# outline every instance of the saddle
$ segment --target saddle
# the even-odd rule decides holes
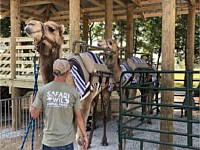
[[[131,57],[133,58],[129,58],[125,60],[123,60],[123,62],[120,66],[122,70],[122,71],[126,71],[130,70],[134,71],[135,70],[154,70],[146,61],[137,57]],[[134,73],[134,75],[130,74],[125,74],[125,77],[127,81],[126,84],[129,80],[130,82],[130,78],[132,80],[131,83],[138,83],[140,81],[141,75],[138,73]],[[155,73],[149,73],[150,76],[151,74],[154,78],[156,75]]]
[[[83,53],[77,54],[72,53],[68,55],[67,56],[66,58],[73,64],[71,69],[71,73],[73,77],[77,88],[81,96],[81,100],[88,96],[90,92],[93,88],[99,84],[102,86],[105,86],[111,83],[114,83],[113,75],[112,73],[101,59],[93,53],[91,52],[87,52]]]

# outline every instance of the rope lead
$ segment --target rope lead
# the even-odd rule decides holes
[[[28,124],[26,134],[25,133],[21,148],[19,149],[22,150],[23,150],[26,139],[28,136],[29,131],[32,124],[32,139],[31,150],[34,150],[34,139],[35,123],[35,119],[32,118],[30,114],[30,120]],[[35,55],[33,59],[34,65],[34,79],[35,79],[34,83],[33,94],[32,92],[33,95],[37,93],[38,89],[38,85],[37,81],[38,79],[39,65],[37,66],[36,62],[37,56],[36,58],[36,53],[35,51]]]

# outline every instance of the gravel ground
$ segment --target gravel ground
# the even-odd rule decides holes
[[[102,146],[100,145],[103,132],[103,127],[101,122],[97,122],[98,126],[94,132],[91,146],[91,150],[117,150],[118,144],[118,136],[117,129],[118,131],[117,124],[117,117],[112,117],[111,121],[109,123],[108,121],[107,132],[107,137],[109,145],[107,146]],[[159,141],[160,135],[156,133],[147,132],[143,131],[133,131],[134,137],[135,138],[143,138],[151,140],[155,140]],[[186,133],[187,129],[187,127],[186,123],[180,122],[174,122],[174,128],[176,132],[181,133]],[[145,123],[141,126],[140,125],[141,128],[159,130],[160,128],[160,121],[154,119],[153,121],[152,119],[152,125]],[[136,141],[127,140],[127,143],[126,150],[139,150],[140,148],[140,143]],[[187,138],[182,136],[174,136],[174,142],[175,144],[179,144],[186,145],[187,143]],[[159,145],[150,143],[144,142],[143,149],[146,150],[157,150],[159,149]],[[193,130],[195,134],[199,134],[200,136],[200,124],[193,124]],[[199,148],[200,150],[200,138],[193,138],[193,144],[194,146]],[[186,148],[180,148],[174,147],[174,150],[190,150]],[[136,124],[141,122],[139,120],[135,120],[132,124]],[[75,145],[75,150],[78,150],[76,143]],[[177,117],[181,116],[180,115],[180,111],[179,111]],[[200,117],[196,117],[197,120]],[[185,119],[187,118],[182,118]]]

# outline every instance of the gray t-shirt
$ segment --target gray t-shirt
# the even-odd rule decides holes
[[[53,81],[41,87],[38,91],[35,99],[32,105],[32,106],[43,109],[45,117],[44,122],[44,128],[43,133],[44,131],[42,143],[50,147],[62,146],[67,145],[73,142],[74,142],[75,138],[74,115],[74,110],[79,109],[81,109],[81,106],[79,96],[80,98],[78,91],[70,86],[63,82],[55,82]]]

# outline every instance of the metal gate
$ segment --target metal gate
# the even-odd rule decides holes
[[[124,149],[125,142],[129,142],[133,145],[131,149],[138,149],[142,150],[145,149],[152,150],[159,149],[159,146],[163,145],[175,148],[180,150],[184,148],[195,149],[200,149],[200,126],[199,95],[196,97],[193,96],[194,91],[199,91],[199,88],[196,88],[196,84],[200,84],[199,83],[200,76],[199,71],[128,71],[122,73],[120,81],[120,96],[119,129],[119,148],[120,150]],[[157,80],[154,84],[158,86],[149,87],[148,84],[152,84],[152,82],[148,82],[144,83],[127,85],[122,85],[122,77],[127,73],[133,74],[138,73],[142,75],[149,73],[153,73],[157,74]],[[186,77],[186,85],[181,87],[167,88],[159,86],[162,82],[160,81],[160,77],[165,74],[174,74],[175,76],[179,76]],[[174,92],[174,104],[161,103],[162,100],[161,93],[166,91],[170,91]],[[173,125],[173,130],[169,131],[160,129],[162,120],[167,121],[171,121]],[[162,107],[168,108],[172,108],[173,112],[173,116],[168,118],[161,116],[162,112]],[[137,95],[127,98],[123,98],[123,92],[128,89],[131,90],[137,89]],[[162,135],[173,135],[173,142],[161,142],[160,137]],[[147,96],[153,92],[157,95],[149,102],[145,102],[145,96]],[[174,83],[180,82],[184,83],[183,79],[174,80]],[[153,108],[144,112],[143,109],[149,106]],[[124,105],[128,105],[128,109],[122,110]],[[150,92],[144,92],[147,88]],[[186,114],[183,116],[183,112]]]

